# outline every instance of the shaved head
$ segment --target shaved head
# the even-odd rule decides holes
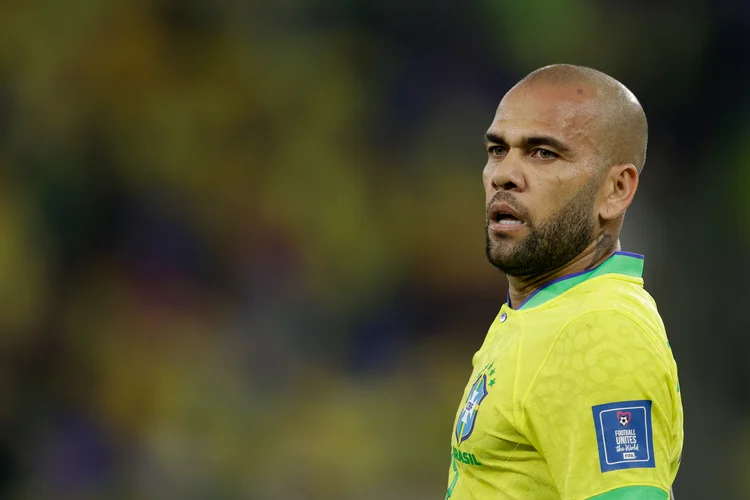
[[[575,91],[582,99],[593,100],[594,114],[590,122],[584,125],[590,128],[589,135],[595,142],[604,167],[621,164],[633,164],[640,173],[644,165],[646,156],[648,130],[646,116],[638,100],[630,90],[617,80],[597,70],[585,67],[565,64],[557,64],[541,68],[529,74],[511,89],[510,93],[534,90],[543,86],[571,88],[575,86]]]

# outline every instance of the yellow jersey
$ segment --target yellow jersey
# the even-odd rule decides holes
[[[619,251],[596,268],[548,282],[515,309],[504,303],[472,363],[474,368],[463,395],[452,432],[452,451],[446,500],[547,499],[582,500],[667,499],[679,466],[683,443],[683,414],[676,366],[662,321],[652,298],[642,287],[643,256]]]

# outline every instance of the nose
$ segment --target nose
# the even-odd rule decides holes
[[[501,161],[490,161],[487,166],[489,177],[490,185],[493,191],[505,190],[506,191],[515,191],[519,192],[525,190],[525,180],[523,174],[521,162],[519,156],[512,149]]]

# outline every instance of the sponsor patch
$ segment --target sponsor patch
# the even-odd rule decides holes
[[[651,415],[652,402],[648,400],[609,403],[592,407],[598,447],[601,471],[605,472],[622,469],[633,468],[655,468],[655,461],[653,451],[653,441]]]

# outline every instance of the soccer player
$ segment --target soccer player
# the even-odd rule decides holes
[[[552,65],[529,74],[503,97],[485,137],[487,162],[482,175],[486,196],[486,251],[489,262],[508,276],[509,292],[479,351],[472,357],[473,370],[461,400],[453,429],[447,497],[451,500],[532,499],[667,500],[679,466],[683,442],[683,414],[676,366],[656,304],[642,286],[643,256],[621,251],[619,236],[625,213],[635,196],[646,155],[647,119],[636,97],[618,81],[596,70],[572,65]]]

